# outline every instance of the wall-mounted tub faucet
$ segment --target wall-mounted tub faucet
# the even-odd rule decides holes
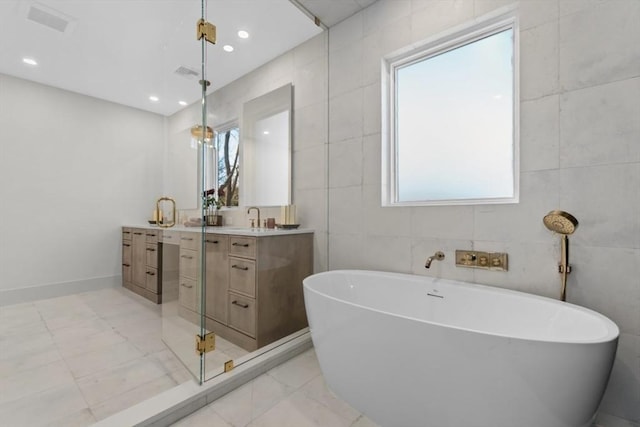
[[[425,268],[430,268],[432,261],[435,260],[441,261],[442,260],[445,258],[445,254],[443,252],[439,251],[438,250],[435,254],[427,258],[425,264]]]

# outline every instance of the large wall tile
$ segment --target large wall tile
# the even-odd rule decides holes
[[[411,11],[411,0],[381,0],[373,3],[370,7],[363,10],[363,28],[364,36],[377,32],[383,27],[396,25],[398,21],[410,15]]]
[[[452,239],[472,239],[474,230],[474,206],[432,206],[430,207],[415,207],[411,208],[411,217],[410,219],[412,235],[418,237],[430,237]]]
[[[326,157],[326,148],[323,146],[317,146],[293,152],[293,180],[295,188],[300,190],[305,189],[318,189],[326,187],[326,174],[327,170]]]
[[[329,50],[331,51],[342,48],[360,40],[364,37],[363,28],[363,21],[364,23],[363,13],[357,13],[330,28],[329,37]]]
[[[363,48],[362,73],[363,79],[362,84],[367,85],[381,81],[381,59],[395,51],[406,46],[412,42],[411,25],[411,18],[407,16],[395,22],[394,24],[379,28],[378,30],[365,36],[363,40]]]
[[[570,246],[570,262],[573,268],[568,280],[567,301],[593,309],[609,317],[618,325],[622,332],[631,334],[640,335],[640,303],[640,250],[635,249],[591,247],[575,245]]]
[[[330,97],[331,97],[360,88],[362,84],[362,67],[363,49],[361,40],[357,40],[350,44],[338,49],[331,50],[329,60],[329,73],[332,84],[330,86]]]
[[[521,0],[518,4],[519,16],[519,25],[521,30],[527,29],[550,22],[557,22],[559,14],[559,0]]]
[[[328,96],[327,79],[327,64],[326,57],[322,57],[296,69],[293,74],[294,80],[294,107],[298,108],[326,101]],[[291,82],[291,76],[286,76],[285,81],[288,77],[288,82]]]
[[[640,248],[640,194],[638,190],[640,181],[640,163],[563,169],[560,172],[560,208],[573,214],[581,224],[572,237],[577,245],[630,248]]]
[[[329,184],[330,188],[343,187],[358,186],[362,184],[362,165],[363,161],[362,142],[362,138],[356,138],[339,142],[333,143],[329,145],[329,159],[331,166],[329,170]]]
[[[520,32],[520,94],[521,100],[530,100],[557,93],[558,89],[558,29],[555,21],[526,30]]]
[[[363,142],[363,184],[374,184],[380,186],[381,184],[381,137],[380,132],[376,134],[368,135],[364,137]]]
[[[322,102],[295,109],[294,116],[294,121],[293,150],[296,151],[306,149],[315,146],[327,144],[328,131],[327,120],[327,104]]]
[[[362,136],[363,122],[363,89],[358,89],[335,97],[330,99],[329,118],[330,122],[329,131],[329,142],[337,142],[342,140],[354,138]]]
[[[352,186],[354,187],[335,188],[329,189],[329,233],[338,233],[361,234],[363,227],[363,213],[362,186]]]
[[[411,254],[411,239],[408,237],[383,236],[368,234],[363,237],[363,248],[367,248],[366,253],[362,258],[362,268],[371,270],[395,272],[406,272],[411,270],[411,265],[412,261]]]
[[[610,82],[640,75],[640,21],[640,2],[633,0],[615,0],[595,4],[593,7],[587,7],[575,13],[560,18],[559,48],[560,58],[560,84],[563,91]]]
[[[548,169],[557,169],[559,165],[559,120],[558,116],[559,108],[559,95],[553,95],[530,101],[522,102],[520,112],[520,170],[523,172]]]
[[[638,423],[640,422],[640,364],[638,358],[640,351],[640,337],[636,335],[625,334],[621,334],[619,339],[616,360],[613,367],[609,384],[600,408],[602,412],[613,414]]]
[[[359,269],[363,268],[364,255],[362,246],[363,238],[361,234],[350,233],[335,233],[333,231],[329,233],[329,270],[344,269]]]
[[[474,2],[466,0],[443,0],[428,2],[426,7],[416,10],[411,16],[411,23],[412,39],[417,42],[434,36],[457,25],[463,24],[473,19],[474,13]]]
[[[560,104],[560,167],[587,166],[591,165],[630,162],[640,162],[640,81],[640,77],[569,92],[562,94]]]
[[[521,173],[520,184],[520,202],[516,204],[492,205],[479,205],[475,207],[474,234],[474,239],[494,241],[512,241],[549,242],[549,231],[543,226],[542,218],[550,211],[558,208],[559,198],[559,172],[554,170]]]
[[[381,104],[382,100],[381,91],[381,87],[379,83],[375,83],[365,87],[363,91],[363,134],[366,135],[381,133]]]
[[[324,32],[314,37],[293,49],[294,66],[297,68],[307,64],[327,55],[328,41],[328,33]]]
[[[380,186],[374,185],[368,185],[363,187],[363,212],[364,228],[365,234],[374,235],[399,236],[412,236],[410,217],[411,208],[405,207],[380,207],[381,191]]]

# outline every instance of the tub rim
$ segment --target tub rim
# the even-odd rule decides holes
[[[531,293],[494,286],[435,277],[412,274],[370,270],[348,269],[337,269],[312,274],[303,279],[303,290],[311,292],[329,299],[369,311],[382,313],[391,316],[461,331],[498,337],[532,342],[566,344],[597,344],[613,342],[619,340],[620,330],[616,323],[606,316],[594,310],[578,305]],[[491,293],[500,293],[537,300],[543,303],[559,306],[565,309],[576,310],[599,319],[605,327],[606,333],[601,337],[595,339],[569,340],[560,340],[544,339],[511,335],[478,329],[462,327],[440,322],[426,320],[402,314],[382,310],[344,300],[330,295],[312,287],[308,283],[309,278],[342,273],[361,275],[373,275],[387,277],[396,277],[411,278],[435,284],[444,283],[466,288],[478,288]]]

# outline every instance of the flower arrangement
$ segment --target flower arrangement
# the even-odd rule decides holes
[[[207,209],[206,218],[206,224],[208,225],[217,226],[222,225],[222,216],[218,214],[218,212],[222,205],[222,197],[224,196],[224,192],[220,188],[216,193],[216,189],[210,189],[203,192],[203,209]]]
[[[220,209],[222,205],[222,201],[219,192],[217,193],[215,189],[209,189],[204,192],[204,201],[203,206],[209,210],[211,210],[210,208],[214,206],[216,211]]]

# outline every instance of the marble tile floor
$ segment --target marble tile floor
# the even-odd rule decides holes
[[[0,424],[15,427],[62,426],[66,427],[87,426],[186,381],[191,381],[193,377],[162,340],[163,329],[162,306],[154,304],[123,288],[109,288],[96,291],[14,305],[0,307],[0,420]],[[226,360],[244,355],[245,351],[218,337],[217,344],[219,349],[209,357]],[[180,323],[172,324],[164,318],[165,338],[168,331],[173,331],[175,340],[196,327]],[[193,352],[193,337],[185,340],[185,352]]]
[[[311,349],[249,382],[174,424],[174,427],[328,427],[379,427],[343,401],[333,395],[327,388],[320,370],[314,350]]]

